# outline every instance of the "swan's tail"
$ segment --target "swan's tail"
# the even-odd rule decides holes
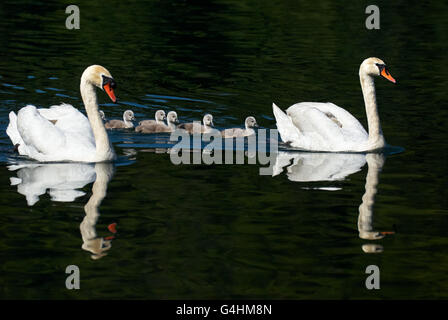
[[[25,143],[18,129],[18,117],[15,113],[11,111],[9,114],[9,119],[10,121],[6,130],[6,132],[14,146],[14,150],[18,152],[21,155],[25,155],[30,156],[30,152],[31,148],[28,147]]]
[[[17,127],[17,116],[12,110],[9,114],[9,119],[10,121],[6,130],[6,132],[10,139],[13,145],[16,146],[18,145],[19,150],[21,145],[22,147],[24,144]]]
[[[272,106],[273,108],[273,112],[276,122],[277,128],[283,142],[288,143],[297,142],[300,138],[300,133],[298,129],[294,124],[288,115],[283,112],[274,102]]]

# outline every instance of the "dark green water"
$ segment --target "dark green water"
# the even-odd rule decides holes
[[[411,299],[448,298],[448,267],[447,140],[448,5],[440,1],[375,1],[381,11],[381,30],[368,30],[364,27],[366,0],[350,4],[333,1],[110,1],[104,2],[76,1],[81,10],[81,30],[65,30],[67,1],[4,1],[0,4],[0,276],[0,299],[40,299],[137,298],[162,299],[260,298],[279,299]],[[206,112],[213,113],[217,128],[240,126],[246,115],[254,115],[263,128],[275,128],[271,106],[273,101],[283,108],[300,101],[330,101],[347,109],[366,126],[366,119],[358,75],[359,64],[369,55],[385,59],[398,85],[377,78],[377,97],[386,142],[397,147],[379,155],[359,156],[292,153],[285,155],[293,165],[273,177],[259,175],[260,165],[172,165],[169,154],[154,152],[156,147],[166,147],[167,136],[151,137],[128,132],[111,132],[111,138],[120,159],[112,165],[52,165],[9,171],[8,165],[20,163],[5,132],[9,113],[30,103],[43,108],[64,101],[82,109],[78,79],[85,67],[96,63],[107,67],[117,81],[119,104],[111,104],[104,93],[99,93],[99,101],[108,118],[119,118],[124,110],[131,108],[138,119],[151,118],[157,109],[176,110],[182,121],[197,120]],[[81,270],[81,291],[65,289],[65,267],[74,264]],[[364,283],[366,266],[377,265],[381,271],[381,290],[366,290]],[[85,250],[95,246],[91,231],[101,238],[113,235],[106,228],[115,221],[118,231],[109,250]],[[374,199],[372,210],[362,211],[374,217],[372,230],[358,229],[359,206]],[[81,229],[87,201],[102,200],[100,207],[87,209],[87,215],[98,220]],[[366,239],[371,231],[396,231],[378,240]],[[75,186],[67,187],[68,175],[80,177]],[[302,173],[313,169],[315,181],[307,181]],[[10,184],[13,176],[22,178],[20,187]],[[23,194],[42,194],[27,199]],[[340,180],[327,181],[329,176]]]

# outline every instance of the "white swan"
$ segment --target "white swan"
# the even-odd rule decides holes
[[[294,147],[314,151],[327,151],[334,152],[343,151],[358,152],[375,150],[385,147],[385,142],[380,123],[377,107],[374,80],[374,76],[382,76],[392,82],[396,82],[389,72],[384,62],[377,58],[368,58],[363,61],[360,67],[359,74],[367,116],[369,133],[367,133],[359,121],[348,112],[332,103],[305,102],[294,104],[286,110],[286,114],[273,103],[273,110],[278,130],[283,141]]]
[[[115,159],[116,155],[110,143],[103,121],[99,112],[95,87],[105,90],[113,102],[116,102],[114,91],[115,83],[110,73],[104,67],[97,65],[92,65],[83,72],[80,85],[81,94],[87,113],[87,117],[71,105],[65,104],[53,106],[48,109],[38,109],[34,106],[29,105],[20,109],[17,115],[12,111],[9,115],[10,122],[6,131],[20,155],[24,155],[39,161],[67,161],[96,162],[109,161]]]

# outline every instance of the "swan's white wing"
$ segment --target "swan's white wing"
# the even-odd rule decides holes
[[[17,127],[17,116],[12,110],[9,114],[9,123],[6,132],[13,144],[13,145],[17,145],[18,144],[22,146],[24,145],[22,138],[19,133]]]
[[[41,108],[37,109],[40,114],[44,117],[49,120],[57,120],[61,118],[65,117],[74,113],[79,112],[79,111],[72,106],[68,104],[63,103],[60,105],[56,105],[52,106],[49,108]]]
[[[308,143],[302,147],[308,150],[325,151],[353,151],[357,149],[361,143],[367,141],[368,135],[360,123],[349,113],[343,109],[331,103],[325,103],[306,102],[296,104],[287,109],[287,113],[296,127],[298,127],[300,131],[304,136],[302,140]]]
[[[365,130],[361,123],[351,114],[346,110],[332,103],[326,103],[322,104],[323,109],[322,111],[332,113],[342,125],[342,128],[349,131],[355,132],[367,138],[369,134]]]
[[[49,154],[57,154],[66,146],[66,138],[64,132],[40,114],[34,106],[28,105],[20,110],[17,117],[17,125],[18,131],[26,147],[42,155],[26,154],[38,160],[45,160],[41,158]]]
[[[81,132],[85,135],[90,135],[93,139],[93,133],[88,118],[82,113],[71,105],[67,104],[63,104],[59,105],[56,105],[49,108],[38,109],[38,112],[45,118],[53,121],[55,126],[65,132]]]
[[[10,114],[10,122],[7,131],[14,145],[19,143],[19,154],[28,156],[39,161],[61,161],[65,160],[88,161],[95,154],[95,141],[90,123],[87,117],[72,106],[67,104],[63,104],[46,109],[36,109],[36,107],[29,105],[21,109],[16,117],[12,111]]]
[[[273,113],[276,120],[276,125],[282,140],[285,142],[294,142],[300,140],[301,135],[297,127],[296,127],[289,116],[285,114],[274,102],[272,106],[273,108]]]
[[[313,107],[307,107],[309,108],[304,108],[298,112],[293,112],[287,111],[293,122],[299,129],[305,135],[319,135],[319,139],[323,139],[323,142],[335,140],[343,138],[341,132],[340,128],[337,123],[331,120],[328,116],[318,109]]]
[[[346,110],[332,103],[305,102],[301,103],[298,103],[292,106],[287,109],[287,114],[290,115],[303,113],[309,110],[319,110],[326,119],[320,116],[315,113],[311,112],[310,116],[317,115],[317,121],[326,121],[323,123],[314,123],[315,128],[320,126],[322,130],[334,128],[344,133],[346,139],[355,139],[355,141],[363,141],[368,138],[368,134],[358,120]],[[299,127],[307,122],[305,122],[296,123]]]

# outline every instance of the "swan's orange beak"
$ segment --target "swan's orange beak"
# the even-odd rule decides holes
[[[383,68],[381,72],[381,76],[382,76],[388,80],[394,83],[396,83],[396,81],[391,75],[388,71],[387,68]]]
[[[110,82],[108,83],[106,83],[103,87],[106,92],[110,98],[115,104],[117,100],[115,96],[114,91],[112,87]]]

